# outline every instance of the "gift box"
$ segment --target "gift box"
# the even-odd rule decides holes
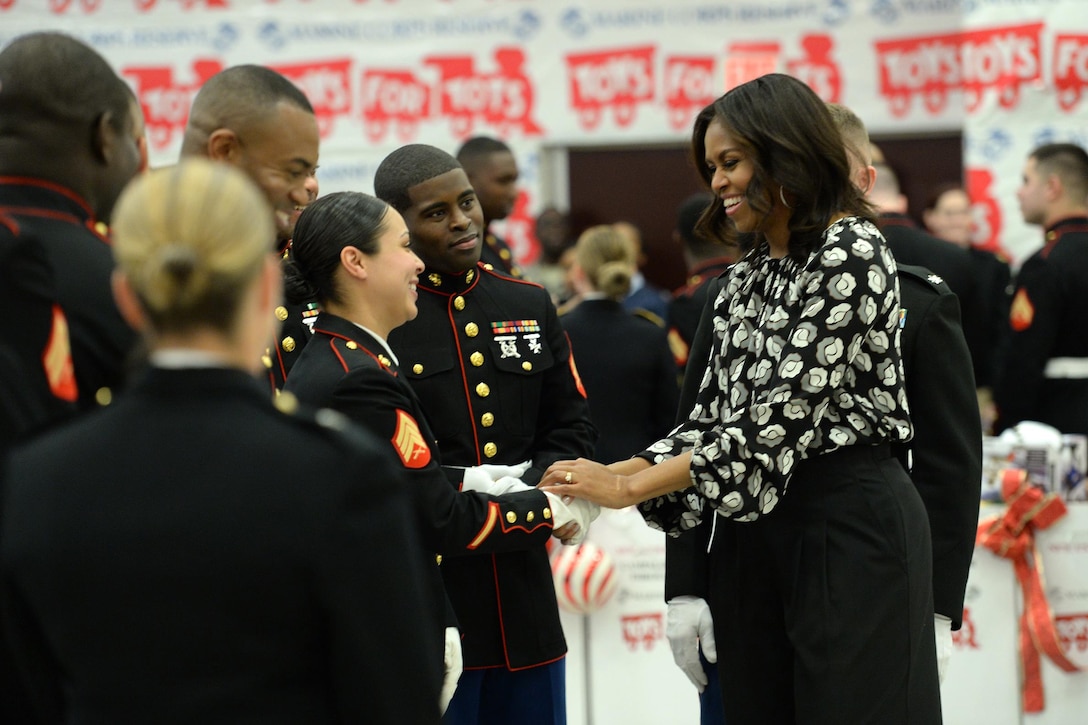
[[[985,436],[983,440],[983,476],[981,496],[984,501],[1001,502],[1001,473],[1007,469],[1025,470],[1030,482],[1044,491],[1058,493],[1067,501],[1088,501],[1088,484],[1085,479],[1088,468],[1088,438],[1082,435],[1064,434],[1049,426],[1029,421],[1019,424],[997,436]]]

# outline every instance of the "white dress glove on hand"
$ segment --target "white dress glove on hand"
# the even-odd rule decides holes
[[[530,466],[529,461],[513,466],[505,466],[486,464],[464,468],[462,472],[462,491],[473,491],[495,495],[514,490],[523,490],[530,488],[521,482],[520,478]],[[513,479],[521,488],[512,486],[506,479]],[[506,482],[501,486],[495,486],[500,482]]]
[[[578,524],[580,531],[572,538],[564,541],[564,545],[576,545],[582,543],[589,529],[590,524],[597,518],[600,512],[600,506],[583,499],[572,499],[569,503],[565,503],[561,497],[549,492],[545,492],[552,512],[553,528],[558,529],[572,521]]]
[[[935,614],[935,637],[939,682],[943,683],[953,648],[953,644],[950,618],[940,614]]]
[[[709,682],[699,657],[699,647],[708,662],[716,663],[717,659],[712,616],[708,605],[704,599],[694,596],[685,595],[672,598],[668,602],[666,625],[666,635],[676,663],[701,694]]]
[[[440,697],[440,706],[443,714],[446,710],[455,693],[458,681],[463,671],[462,647],[459,630],[455,627],[449,627],[445,629],[444,674]]]

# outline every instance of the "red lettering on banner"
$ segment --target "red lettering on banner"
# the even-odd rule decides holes
[[[971,203],[971,214],[973,227],[972,236],[972,244],[977,247],[994,251],[999,251],[1002,228],[1002,214],[1000,205],[993,195],[992,187],[994,179],[992,171],[986,168],[968,167],[965,171],[966,190]]]
[[[623,638],[630,650],[636,651],[640,643],[645,650],[652,650],[656,642],[664,637],[664,626],[662,614],[658,612],[636,615],[621,615],[621,622]]]
[[[915,37],[874,43],[880,70],[880,93],[887,98],[893,115],[902,117],[908,113],[914,96],[921,96],[925,109],[933,116],[946,108],[949,91],[963,91],[966,112],[977,111],[987,89],[996,90],[1001,107],[1012,108],[1019,102],[1020,86],[1027,82],[1041,82],[1041,23],[958,33]]]
[[[610,107],[617,125],[624,128],[634,121],[637,105],[653,101],[655,89],[654,68],[655,46],[641,46],[622,49],[566,55],[570,93],[570,106],[577,112],[580,123],[585,130],[592,130],[599,124],[604,110]]]
[[[540,252],[540,246],[533,233],[534,219],[529,210],[531,203],[529,194],[524,190],[519,190],[512,211],[505,221],[505,240],[510,247],[515,258],[523,265],[531,264],[539,258]]]
[[[1055,615],[1056,628],[1063,651],[1067,653],[1088,653],[1088,613],[1067,615]]]
[[[711,56],[672,56],[665,59],[664,80],[664,94],[670,125],[676,130],[690,128],[695,114],[713,101],[719,95],[714,76],[714,67],[715,59]]]
[[[765,42],[740,42],[732,43],[727,47],[725,65],[725,88],[730,89],[766,74],[776,72],[778,68],[780,53],[780,44],[772,41]]]
[[[395,125],[398,138],[406,143],[415,135],[418,123],[428,116],[430,92],[426,84],[420,81],[412,72],[404,70],[372,70],[364,71],[362,82],[362,114],[366,136],[374,143],[382,141],[391,125]]]
[[[838,103],[842,96],[842,78],[839,66],[830,56],[834,44],[831,36],[826,34],[811,34],[802,38],[801,44],[805,57],[787,62],[787,72],[805,83],[825,102]]]
[[[189,11],[199,7],[202,9],[227,9],[231,6],[229,0],[176,0],[183,11]],[[141,12],[148,12],[154,9],[160,0],[135,0],[137,10]]]
[[[96,12],[102,4],[102,0],[78,0],[78,4],[75,0],[49,0],[48,6],[50,11],[56,14],[64,14],[74,5],[81,7],[85,13],[90,14]]]
[[[426,64],[436,67],[440,74],[434,98],[439,104],[438,115],[450,119],[454,136],[463,137],[470,135],[477,121],[481,121],[496,128],[505,137],[513,131],[519,131],[526,136],[539,136],[544,130],[531,118],[534,107],[534,93],[533,84],[525,72],[525,54],[521,49],[509,47],[496,49],[494,56],[498,70],[494,73],[481,73],[476,70],[472,56],[433,56],[424,60]]]
[[[962,649],[966,648],[975,649],[980,649],[979,645],[976,638],[976,628],[970,613],[970,609],[965,607],[962,616],[962,625],[960,629],[952,632],[953,644],[957,649]]]
[[[349,115],[352,107],[351,68],[351,59],[270,66],[275,70],[285,76],[301,89],[313,106],[321,138],[326,138],[331,134],[336,118]]]
[[[525,52],[516,48],[499,48],[494,53],[497,69],[494,73],[480,73],[472,56],[434,56],[424,59],[425,64],[438,71],[438,79],[431,85],[408,69],[368,69],[362,76],[362,116],[367,137],[374,142],[380,141],[394,124],[400,140],[407,141],[416,133],[419,122],[430,119],[449,118],[454,135],[465,138],[480,123],[494,127],[502,137],[518,132],[526,136],[542,135],[544,129],[534,120],[535,94],[532,80],[525,74]]]
[[[1088,35],[1059,34],[1055,37],[1054,54],[1054,83],[1058,98],[1059,107],[1064,111],[1071,111],[1079,103],[1083,90],[1088,83]]]
[[[132,80],[144,114],[149,143],[154,150],[161,150],[169,146],[175,132],[183,132],[193,97],[206,80],[223,69],[223,63],[217,59],[199,59],[192,63],[193,83],[183,84],[175,80],[173,66],[143,67],[130,66],[122,69],[122,75]]]

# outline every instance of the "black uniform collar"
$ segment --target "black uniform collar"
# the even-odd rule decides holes
[[[437,293],[446,295],[463,294],[470,290],[477,283],[485,269],[479,262],[475,267],[457,274],[444,274],[427,268],[419,278],[419,287]]]
[[[0,208],[5,208],[10,212],[17,212],[23,210],[27,212],[46,210],[68,217],[70,221],[84,226],[106,241],[104,225],[99,223],[87,201],[71,190],[61,185],[41,179],[26,177],[0,176]]]
[[[398,369],[395,359],[391,359],[391,350],[374,335],[363,329],[351,321],[333,314],[324,311],[319,314],[315,322],[313,331],[315,335],[321,334],[355,343],[358,347],[363,349],[379,362],[381,366],[394,372]]]
[[[258,400],[266,404],[270,402],[267,388],[260,383],[257,378],[239,369],[220,367],[178,368],[163,368],[149,365],[132,387],[133,392],[141,392],[161,397],[184,399],[195,397],[219,397],[228,393],[235,393]]]
[[[1063,235],[1070,232],[1083,232],[1088,231],[1088,216],[1075,216],[1062,219],[1045,228],[1044,233],[1045,242],[1049,244],[1058,240]]]

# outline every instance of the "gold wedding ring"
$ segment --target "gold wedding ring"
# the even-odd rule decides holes
[[[565,475],[565,482],[568,484],[572,483],[572,474],[569,470]]]

